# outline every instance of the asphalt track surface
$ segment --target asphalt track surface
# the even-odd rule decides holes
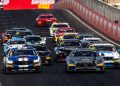
[[[0,73],[0,86],[120,86],[120,69],[108,69],[104,72],[106,73],[88,72],[80,72],[69,74],[68,75],[65,71],[65,67],[63,62],[58,62],[60,63],[54,62],[53,65],[49,66],[44,66],[43,68],[43,72],[41,73],[30,73],[12,74],[3,74],[1,70]],[[58,19],[60,21],[69,22],[72,27],[77,28],[77,31],[81,33],[83,33],[87,32],[92,33],[96,36],[100,37],[100,36],[94,33],[75,19],[70,14],[63,10],[26,10],[22,11],[0,11],[0,31],[2,32],[6,29],[8,29],[12,27],[21,26],[29,28],[33,30],[33,32],[39,34],[43,37],[48,37],[47,39],[47,43],[46,45],[51,49],[49,50],[53,51],[53,45],[52,40],[49,35],[48,27],[35,27],[35,19],[38,15],[40,13],[53,13]],[[3,50],[2,46],[0,46],[0,68],[2,68],[2,54]]]

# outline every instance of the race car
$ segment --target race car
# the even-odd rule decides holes
[[[11,37],[15,37],[14,36],[16,32],[16,30],[10,30],[12,29],[8,30],[4,33],[9,34],[10,34]]]
[[[66,71],[68,72],[83,71],[93,71],[104,72],[105,69],[104,64],[104,59],[101,57],[97,55],[97,53],[89,49],[85,48],[81,48],[73,50],[69,56],[67,56],[66,61]]]
[[[67,40],[67,39],[69,40],[72,39],[70,40],[75,39],[77,40],[76,37],[76,35],[80,34],[76,32],[71,32],[69,33],[65,33],[59,37],[59,41],[64,39]]]
[[[33,34],[31,30],[19,30],[21,31],[16,31],[16,33],[14,37],[21,38],[25,38],[23,37],[29,35],[33,35]]]
[[[32,47],[34,48],[40,57],[41,59],[42,64],[48,65],[46,64],[52,64],[52,58],[51,51],[44,45],[33,45]]]
[[[36,26],[45,26],[50,25],[54,22],[57,22],[57,20],[54,16],[53,14],[47,13],[43,13],[45,14],[40,14],[36,19]]]
[[[27,45],[41,45],[39,44],[45,45],[46,43],[46,38],[43,38],[38,35],[28,35],[23,38],[27,41]]]
[[[4,45],[8,40],[12,38],[12,35],[5,32],[5,34],[4,32],[1,36],[2,42]]]
[[[81,46],[80,42],[78,41],[80,40],[73,39],[71,40],[61,40],[54,49],[55,54],[54,61],[65,61],[66,56],[68,56],[72,50],[76,48],[80,48]]]
[[[60,36],[62,36],[66,33],[74,33],[75,32],[75,28],[69,27],[62,27],[64,28],[60,28],[54,32],[53,39],[54,42],[58,42]]]
[[[6,55],[3,59],[3,71],[6,73],[10,73],[14,72],[12,73],[23,72],[35,72],[33,71],[37,72],[41,72],[42,70],[41,64],[41,60],[37,53],[34,49],[29,47],[30,48],[26,47],[21,47],[23,48],[18,48],[10,49],[7,55],[7,57]]]
[[[10,49],[15,48],[21,48],[27,44],[26,40],[22,38],[18,38],[14,37],[13,38],[8,40],[6,44],[4,44],[4,55],[6,55]]]
[[[55,22],[53,23],[52,24],[50,28],[49,27],[50,36],[54,36],[54,32],[58,29],[61,28],[65,28],[66,27],[70,28],[70,25],[68,23],[62,22]]]
[[[120,55],[117,50],[115,46],[112,44],[108,42],[95,42],[97,43],[90,44],[89,47],[91,49],[98,52],[99,56],[103,57],[105,65],[105,67],[119,67],[120,61]]]
[[[81,40],[83,40],[83,38],[89,38],[93,37],[93,34],[87,33],[79,33],[81,34],[76,34],[75,38]]]
[[[90,44],[96,42],[101,42],[103,40],[101,38],[95,37],[90,37],[88,38],[84,38],[81,40],[80,41],[83,47],[88,47],[89,45]]]

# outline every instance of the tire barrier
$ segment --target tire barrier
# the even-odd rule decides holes
[[[95,29],[99,31],[115,41],[120,43],[120,25],[114,22],[113,22],[100,14],[96,12],[82,3],[82,2],[79,1],[81,0],[59,0],[55,5],[54,7],[57,9],[68,9],[70,10],[86,21],[88,23],[94,27],[95,27]]]

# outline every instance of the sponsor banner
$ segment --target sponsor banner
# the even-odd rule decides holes
[[[38,7],[38,9],[52,9],[53,5],[51,4],[39,4]]]
[[[2,0],[3,4],[4,4],[3,9],[6,10],[12,10],[25,9],[52,9],[53,5],[55,2],[55,0]]]

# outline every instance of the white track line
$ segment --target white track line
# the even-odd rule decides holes
[[[0,81],[0,86],[2,86],[2,83]]]
[[[70,14],[76,19],[80,22],[91,30],[98,34],[105,39],[118,46],[120,46],[120,44],[116,43],[113,41],[109,39],[97,31],[92,28],[92,27],[88,25],[84,22],[81,20],[79,19],[81,18],[79,18],[69,10],[65,9],[65,11],[66,11]]]

